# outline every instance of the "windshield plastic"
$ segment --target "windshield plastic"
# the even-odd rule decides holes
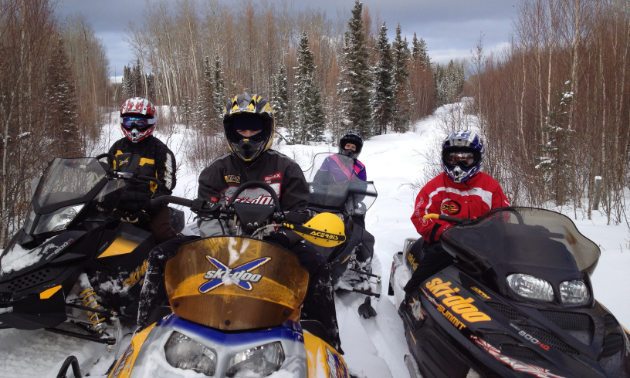
[[[236,331],[277,326],[289,319],[299,308],[306,294],[309,278],[308,272],[300,266],[295,255],[279,247],[260,240],[241,237],[213,237],[199,240],[183,245],[175,256],[167,262],[165,273],[166,288],[171,307],[176,314],[184,319],[216,329]]]
[[[92,158],[83,158],[69,159],[55,158],[48,167],[44,173],[38,185],[34,198],[40,208],[63,202],[81,199],[93,189],[106,176],[106,171],[96,159]]]
[[[478,269],[483,270],[492,267],[511,265],[512,266],[563,269],[567,271],[582,271],[591,275],[597,264],[601,252],[595,243],[583,236],[569,218],[561,214],[547,210],[532,208],[499,208],[489,212],[480,219],[468,225],[456,226],[444,231],[441,239],[446,248],[454,251]]]
[[[343,208],[348,200],[351,199],[349,205],[353,207],[354,214],[363,214],[369,209],[376,199],[377,193],[373,183],[359,179],[354,169],[355,165],[354,160],[346,156],[338,154],[321,153],[314,156],[312,166],[304,173],[309,182],[310,198],[310,204],[327,208]]]

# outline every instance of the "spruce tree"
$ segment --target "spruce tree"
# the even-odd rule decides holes
[[[394,131],[399,132],[404,132],[408,130],[411,117],[411,105],[409,102],[409,89],[408,80],[409,74],[407,68],[410,58],[410,52],[408,48],[408,41],[402,39],[400,23],[396,29],[396,36],[392,45],[393,67],[393,76],[395,84],[395,101],[396,101],[394,113],[393,126]]]
[[[430,67],[430,59],[427,48],[426,43],[422,38],[418,40],[414,32],[414,38],[412,44],[413,44],[412,53],[412,58],[415,62],[419,62],[422,67],[426,69]]]
[[[378,56],[378,61],[377,65],[374,69],[374,95],[372,99],[373,116],[375,127],[374,133],[378,135],[386,133],[388,125],[392,122],[395,103],[394,98],[394,84],[392,75],[393,69],[393,63],[391,49],[386,35],[387,29],[384,21],[380,30],[376,46],[376,53]]]
[[[284,64],[281,64],[276,75],[274,75],[272,83],[272,100],[271,105],[274,110],[274,114],[277,127],[288,129],[290,125],[288,118],[290,114],[289,109],[290,105],[288,95],[286,71]]]
[[[123,70],[122,91],[123,97],[126,99],[132,97],[134,97],[133,85],[133,81],[130,67],[124,66]]]
[[[366,45],[362,16],[362,3],[356,0],[352,13],[352,17],[348,22],[348,27],[345,33],[344,40],[343,54],[341,62],[340,82],[338,88],[338,93],[342,99],[341,105],[346,111],[346,129],[356,129],[367,139],[372,135],[372,110],[370,105],[371,73],[368,64],[368,53]]]
[[[72,82],[72,70],[69,59],[65,51],[63,40],[59,37],[56,42],[47,68],[46,87],[47,108],[45,122],[45,126],[51,134],[51,152],[53,156],[64,157],[72,157],[81,156],[81,144],[77,121],[77,103],[75,87]]]
[[[309,48],[307,34],[303,32],[300,39],[297,58],[298,64],[296,71],[295,96],[297,135],[299,143],[303,144],[309,141],[322,142],[325,125],[319,89],[315,83],[314,74],[315,67],[314,62],[314,55]]]
[[[203,130],[209,132],[211,128],[214,128],[214,118],[215,112],[213,98],[213,73],[211,64],[207,55],[203,61],[202,68],[203,70],[201,80],[200,90],[198,95],[195,116],[195,123]]]
[[[214,65],[212,73],[213,77],[212,80],[212,86],[213,90],[212,95],[212,99],[214,110],[213,116],[217,121],[222,117],[223,109],[228,99],[226,90],[224,82],[224,74],[221,67],[221,63],[220,58],[218,54],[216,54],[214,60]]]

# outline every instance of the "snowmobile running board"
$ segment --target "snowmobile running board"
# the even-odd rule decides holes
[[[380,281],[381,277],[380,276],[369,273],[359,270],[351,268],[349,268],[347,269],[364,275],[366,275],[372,277],[378,278]]]
[[[112,338],[101,338],[94,336],[86,335],[73,332],[59,329],[55,328],[44,328],[44,330],[54,333],[56,333],[77,338],[91,341],[103,344],[112,345],[116,345],[116,339]]]

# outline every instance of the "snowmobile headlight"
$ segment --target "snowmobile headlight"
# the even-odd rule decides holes
[[[234,355],[229,362],[225,377],[234,377],[238,372],[243,371],[251,372],[265,376],[269,375],[280,368],[285,359],[285,356],[281,342],[276,341],[245,350]]]
[[[217,355],[214,351],[191,339],[187,336],[181,333],[174,331],[169,338],[164,347],[166,360],[171,366],[185,370],[191,370],[209,376],[214,376],[217,364]]]
[[[84,206],[86,204],[80,204],[65,207],[51,213],[40,216],[39,221],[35,229],[34,234],[40,234],[64,230],[70,222],[74,219]]]
[[[547,281],[530,275],[522,274],[512,274],[507,277],[507,283],[512,290],[519,295],[526,298],[535,299],[549,302],[553,301],[554,295],[551,284]]]
[[[565,304],[580,304],[588,302],[590,299],[590,294],[586,284],[581,280],[571,280],[562,282],[559,287],[562,301]]]

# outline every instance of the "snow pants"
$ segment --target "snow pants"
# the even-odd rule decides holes
[[[330,272],[330,268],[324,257],[311,247],[303,243],[298,243],[289,249],[297,256],[300,264],[309,272],[310,280],[301,315],[302,320],[314,320],[320,322],[328,331],[333,347],[340,351],[340,340]],[[150,253],[148,259],[148,264],[140,297],[138,316],[138,323],[139,327],[145,327],[151,313],[159,306],[169,305],[165,288],[164,277],[166,262],[175,255],[182,244],[198,239],[198,236],[187,236],[170,240],[155,247]]]
[[[415,257],[418,256],[420,247],[423,250],[424,254],[412,276],[406,285],[404,289],[406,293],[411,294],[419,290],[420,285],[432,275],[449,266],[453,263],[453,258],[444,250],[439,242],[433,243],[432,244],[424,243],[423,244],[416,242],[411,248],[409,253],[413,253]]]

